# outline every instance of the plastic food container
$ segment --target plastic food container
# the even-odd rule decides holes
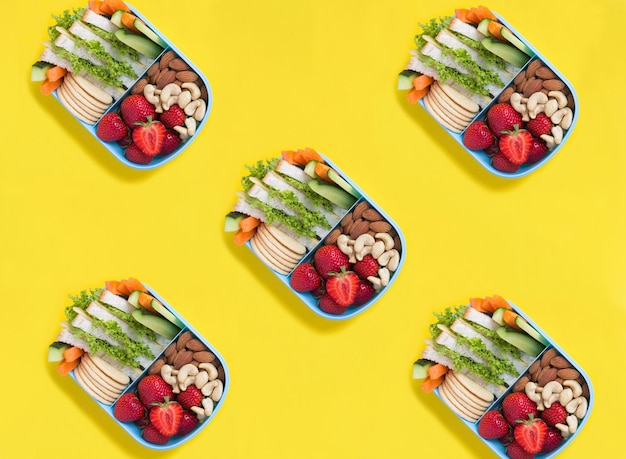
[[[212,344],[208,341],[194,328],[173,308],[147,284],[143,284],[152,296],[163,305],[176,322],[182,327],[175,335],[168,345],[164,346],[164,350],[154,358],[150,365],[146,368],[122,390],[114,401],[105,403],[93,396],[77,378],[76,372],[80,369],[81,363],[78,368],[69,373],[73,380],[91,396],[94,402],[137,442],[148,448],[159,450],[172,449],[188,441],[200,433],[215,417],[217,413],[222,407],[230,386],[230,374],[225,360]],[[149,374],[158,374],[158,372],[151,372],[150,368],[165,357],[168,353],[165,349],[169,347],[175,348],[177,343],[180,338],[189,334],[203,344],[203,350],[212,353],[215,358],[211,362],[214,367],[220,371],[217,378],[221,381],[222,393],[218,400],[214,402],[212,413],[199,422],[191,432],[183,436],[173,436],[164,444],[157,444],[146,441],[142,436],[142,429],[133,422],[119,422],[114,415],[114,409],[117,402],[122,395],[129,392],[136,392],[136,387],[142,379]]]
[[[579,112],[579,103],[575,89],[563,74],[544,56],[501,16],[494,12],[497,20],[519,40],[520,46],[525,47],[531,58],[515,72],[511,74],[511,78],[501,90],[488,96],[489,102],[482,104],[479,109],[471,118],[463,120],[462,124],[452,128],[441,117],[434,113],[437,109],[433,107],[434,101],[426,97],[420,99],[419,104],[480,164],[488,171],[501,177],[510,178],[522,177],[538,169],[555,156],[569,138],[578,120]],[[492,163],[492,153],[488,154],[483,150],[471,150],[464,145],[463,140],[467,127],[474,121],[486,121],[487,114],[492,106],[501,102],[509,102],[511,93],[516,92],[522,95],[524,104],[536,92],[549,93],[546,84],[552,89],[563,93],[568,102],[559,103],[557,110],[569,107],[571,111],[567,116],[567,122],[562,122],[561,114],[556,115],[558,122],[553,122],[553,126],[562,126],[560,132],[555,134],[551,132],[547,134],[554,139],[547,139],[548,151],[539,160],[526,162],[520,165],[518,169],[511,172],[498,169]],[[538,67],[543,67],[538,76],[535,71]],[[541,80],[532,84],[526,83],[530,80]],[[553,147],[551,142],[556,138],[557,142]],[[552,79],[550,83],[544,82]]]
[[[496,396],[491,404],[485,405],[484,414],[468,420],[467,416],[460,415],[457,407],[451,406],[449,388],[445,389],[447,396],[443,395],[444,383],[437,387],[434,391],[441,401],[457,415],[460,421],[484,442],[498,457],[507,458],[506,446],[497,439],[490,440],[482,438],[478,432],[478,427],[485,412],[495,409],[500,409],[503,399],[512,392],[526,392],[525,386],[528,381],[542,388],[552,381],[559,380],[562,384],[559,389],[554,388],[554,392],[559,393],[561,388],[567,389],[575,386],[583,389],[581,394],[577,395],[584,400],[584,409],[578,413],[567,411],[567,416],[577,416],[575,431],[569,431],[556,449],[546,453],[536,453],[535,458],[549,458],[554,457],[568,447],[584,427],[588,420],[594,404],[594,391],[590,378],[580,366],[518,307],[509,301],[514,311],[542,337],[544,347],[534,359],[528,361],[528,366],[520,372],[520,376],[511,381],[509,386],[503,393]],[[574,383],[570,386],[568,381],[575,380],[578,386]],[[574,408],[575,400],[570,407]],[[575,388],[574,395],[578,393]],[[539,412],[541,416],[543,407]],[[540,390],[535,392],[540,395]]]
[[[137,78],[131,83],[126,83],[126,89],[114,96],[111,104],[105,110],[96,102],[99,106],[97,114],[91,118],[78,115],[76,106],[71,107],[77,101],[69,102],[70,94],[63,94],[65,83],[52,93],[55,97],[75,118],[86,129],[117,159],[125,165],[135,169],[145,170],[154,169],[171,161],[189,147],[199,134],[206,124],[211,112],[213,99],[212,90],[208,80],[198,67],[192,62],[169,40],[138,11],[126,2],[132,13],[141,21],[156,35],[153,39],[160,43],[160,50],[156,56],[144,59],[145,68],[137,73]],[[142,93],[141,88],[147,83],[157,86],[157,93],[161,91],[167,83],[176,83],[180,85],[184,82],[193,83],[201,90],[201,95],[196,95],[194,90],[194,99],[203,100],[202,108],[194,112],[189,104],[189,113],[186,112],[186,119],[194,119],[193,126],[188,129],[184,126],[186,132],[180,133],[181,143],[171,153],[155,155],[147,164],[131,161],[125,155],[124,141],[101,141],[96,134],[100,120],[107,112],[119,112],[119,107],[122,101],[131,94]],[[170,60],[172,56],[176,58],[176,68],[168,67],[164,62]],[[170,76],[163,76],[165,72],[170,72]],[[159,75],[163,79],[158,82]],[[140,35],[141,31],[135,34]],[[129,29],[119,27],[124,30]]]
[[[339,211],[335,217],[336,221],[327,229],[319,234],[316,240],[307,247],[306,252],[300,255],[285,269],[277,269],[263,255],[264,247],[254,240],[262,235],[256,235],[246,242],[246,246],[298,297],[311,311],[320,316],[332,320],[345,320],[360,314],[374,305],[388,290],[397,278],[404,264],[406,253],[404,235],[398,226],[386,212],[382,209],[345,174],[325,156],[320,154],[322,161],[335,172],[353,194],[352,203]],[[340,312],[321,309],[319,295],[314,292],[301,292],[294,289],[291,283],[294,271],[302,264],[308,263],[315,264],[314,256],[319,249],[326,245],[339,245],[338,241],[341,237],[349,245],[353,245],[361,235],[369,232],[370,237],[369,242],[377,242],[384,237],[388,244],[384,250],[388,254],[382,258],[377,258],[381,269],[386,267],[387,272],[382,275],[385,279],[368,300],[361,304],[348,306]],[[395,253],[396,259],[392,262],[382,261]],[[351,258],[350,267],[357,261],[356,255]],[[241,200],[235,206],[235,210],[242,210],[238,205]],[[379,280],[371,279],[376,285]],[[369,238],[362,236],[362,241]],[[388,237],[380,234],[385,233]]]

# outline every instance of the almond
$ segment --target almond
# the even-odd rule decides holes
[[[342,218],[341,223],[342,228],[346,228],[353,223],[355,219],[360,218],[360,216],[358,217],[354,217],[354,215],[350,213],[348,213]]]
[[[511,95],[515,92],[514,87],[510,86],[504,90],[500,95],[498,98],[498,102],[501,103],[507,103],[510,101]]]
[[[532,77],[536,75],[538,70],[544,67],[541,61],[539,60],[535,60],[530,63],[526,69],[525,74],[526,78],[528,78]]]
[[[160,69],[164,69],[168,67],[170,62],[175,58],[176,58],[174,51],[170,50],[169,49],[166,53],[165,52],[159,62],[159,67]]]
[[[164,353],[164,355],[169,362],[173,361],[173,356],[177,353],[176,343],[171,343],[166,349]]]
[[[161,368],[165,363],[165,359],[164,358],[160,358],[151,365],[149,369],[148,374],[151,375],[160,374]]]
[[[555,380],[557,377],[557,369],[550,367],[544,367],[539,373],[537,379],[537,384],[543,387],[549,382]]]
[[[155,83],[157,77],[160,72],[160,69],[158,64],[154,64],[148,69],[147,74],[148,78],[151,83]]]
[[[388,222],[380,220],[382,221],[375,221],[370,223],[368,228],[377,233],[387,233],[392,229],[391,225]]]
[[[193,359],[201,363],[212,362],[216,360],[216,356],[211,352],[207,350],[203,351],[193,352]]]
[[[188,350],[179,350],[174,358],[173,363],[174,368],[178,370],[187,363],[191,363],[193,359],[193,352]]]
[[[544,83],[545,83],[542,79],[531,78],[524,87],[523,92],[524,97],[529,97],[533,94],[540,91],[542,88]]]
[[[351,239],[355,239],[359,236],[365,233],[369,230],[369,226],[370,224],[368,221],[364,220],[358,220],[360,221],[355,221],[351,229],[349,234]]]
[[[537,377],[542,367],[541,368],[541,363],[538,359],[530,366],[529,370],[529,374],[531,378],[531,380],[536,382],[537,381]]]
[[[371,222],[383,220],[382,216],[379,212],[372,208],[365,210],[362,215],[362,218]]]
[[[559,91],[564,89],[565,88],[565,84],[561,81],[557,79],[549,79],[543,81],[543,87],[551,91],[556,90],[554,91]]]
[[[557,78],[556,74],[550,69],[545,66],[541,66],[543,67],[538,68],[535,74],[537,77],[546,80],[548,80]]]
[[[551,360],[559,355],[558,354],[556,350],[557,349],[551,348],[544,353],[540,360],[540,364],[542,368],[550,365]]]
[[[515,392],[521,392],[525,390],[526,385],[530,380],[529,376],[522,376],[513,386],[512,391]]]
[[[141,79],[133,86],[133,87],[131,91],[132,94],[139,94],[143,93],[144,88],[148,83],[148,79],[149,78],[145,77]]]
[[[401,251],[402,247],[402,243],[400,238],[397,234],[395,237],[394,235],[394,248],[399,251]]]
[[[558,370],[558,376],[564,379],[564,380],[571,379],[576,379],[581,375],[578,371],[573,368],[564,368]]]
[[[168,70],[162,70],[157,79],[156,84],[157,88],[162,89],[167,85],[174,82],[177,77],[176,71],[167,69]]]
[[[341,230],[339,228],[335,228],[334,230],[329,233],[324,242],[325,245],[332,245],[336,244],[338,238],[341,234]]]
[[[558,369],[570,368],[571,364],[564,357],[560,356],[556,356],[550,360],[550,365]]]
[[[177,350],[184,349],[188,341],[193,338],[193,336],[191,332],[187,330],[181,334],[176,343],[176,348]]]
[[[524,72],[520,72],[515,78],[514,81],[514,85],[518,88],[518,92],[519,92],[519,88],[525,83],[527,79],[525,74]]]
[[[190,68],[188,64],[180,58],[176,57],[169,62],[169,68],[178,71],[189,70]]]
[[[190,70],[184,70],[182,71],[175,72],[175,79],[177,79],[183,82],[195,82],[199,79],[196,73]]]
[[[370,208],[370,204],[365,201],[363,201],[358,204],[355,207],[352,213],[352,218],[355,219],[361,218],[364,211]]]
[[[186,347],[187,349],[195,352],[199,351],[203,351],[207,349],[207,347],[201,341],[196,338],[192,338],[186,342]]]

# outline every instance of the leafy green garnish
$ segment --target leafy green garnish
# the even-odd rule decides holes
[[[65,307],[65,315],[69,321],[73,320],[76,317],[77,313],[74,309],[74,306],[84,310],[88,307],[91,302],[98,300],[102,290],[100,287],[96,289],[84,290],[77,295],[69,295],[70,300],[72,300],[72,304]]]

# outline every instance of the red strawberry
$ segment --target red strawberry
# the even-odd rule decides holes
[[[145,409],[141,402],[137,397],[135,393],[130,392],[124,394],[120,397],[115,405],[113,413],[116,419],[121,422],[134,422],[140,420],[144,415]]]
[[[360,260],[356,262],[353,266],[352,270],[358,275],[360,279],[366,279],[370,276],[378,276],[379,265],[377,261],[371,254],[367,254]]]
[[[346,307],[338,305],[331,296],[327,292],[319,298],[318,305],[321,310],[327,313],[339,315],[344,313],[346,311]]]
[[[502,153],[511,163],[519,165],[524,163],[528,158],[531,149],[532,135],[528,131],[519,129],[518,125],[515,125],[513,130],[507,131],[499,138],[499,147]]]
[[[125,136],[121,139],[117,141],[117,143],[120,147],[124,149],[128,147],[132,142],[132,137],[131,133],[127,128],[127,132]]]
[[[144,414],[141,418],[134,422],[135,425],[140,429],[142,429],[146,427],[149,423],[149,412],[146,410],[144,410]]]
[[[165,436],[158,431],[154,425],[148,423],[142,432],[142,436],[146,441],[150,443],[163,445],[168,442],[170,437]]]
[[[359,306],[365,303],[374,295],[375,291],[372,285],[369,281],[360,280],[358,284],[357,291],[355,299],[353,303],[354,306]]]
[[[517,442],[513,441],[508,446],[506,450],[506,454],[509,458],[514,459],[534,459],[534,454],[529,453],[524,450]]]
[[[509,431],[509,426],[499,410],[494,409],[486,412],[481,419],[477,431],[481,437],[487,439],[498,439],[504,437]]]
[[[347,307],[353,304],[356,297],[359,280],[358,276],[353,271],[346,271],[344,266],[339,273],[334,273],[326,280],[326,290],[333,300],[340,306]]]
[[[498,142],[494,142],[492,145],[485,149],[485,153],[489,156],[492,157],[497,154],[500,153]]]
[[[176,126],[183,126],[186,116],[182,108],[175,104],[168,109],[164,111],[159,115],[159,119],[167,128],[172,129]]]
[[[563,438],[560,432],[556,428],[552,427],[548,427],[546,433],[546,437],[542,448],[540,453],[547,453],[552,451],[558,447],[561,443]]]
[[[163,403],[154,402],[149,414],[151,423],[162,435],[170,437],[177,433],[182,419],[183,408],[179,403],[170,401],[168,396]]]
[[[497,170],[504,172],[508,172],[512,173],[518,171],[520,166],[516,164],[511,163],[503,154],[499,153],[493,156],[491,160],[491,165]]]
[[[511,444],[514,440],[513,429],[509,426],[508,432],[502,437],[501,436],[498,440],[502,445],[507,446]]]
[[[471,150],[483,150],[488,148],[495,143],[494,135],[487,125],[484,121],[475,121],[470,124],[465,131],[463,138],[463,143],[465,147]]]
[[[534,416],[530,415],[529,419],[524,421],[519,421],[517,425],[514,428],[514,434],[515,440],[527,453],[535,454],[540,452],[544,444],[547,433],[547,424],[541,419],[535,419]]]
[[[565,408],[558,402],[554,402],[549,407],[544,409],[541,413],[541,418],[545,421],[548,426],[554,426],[560,423],[565,423],[567,412]]]
[[[164,141],[160,152],[158,156],[164,156],[168,155],[176,150],[181,143],[181,139],[179,135],[174,131],[167,129],[165,133]]]
[[[167,383],[166,383],[160,375],[149,375],[140,380],[137,387],[138,396],[144,406],[149,409],[152,408],[152,403],[160,403],[164,402],[167,396],[170,400],[173,396],[172,387]]]
[[[153,158],[143,153],[136,145],[131,143],[125,150],[125,157],[130,161],[137,164],[147,164],[151,162]]]
[[[130,129],[134,128],[136,123],[138,122],[142,123],[147,121],[148,117],[152,117],[152,119],[156,119],[156,113],[155,108],[142,94],[137,94],[135,95],[130,95],[123,100],[120,105],[120,114],[125,123]]]
[[[349,265],[349,258],[335,245],[327,245],[320,248],[315,252],[314,259],[314,263],[316,270],[323,279],[327,279],[331,273],[337,273],[341,271],[341,268],[348,269]]]
[[[502,412],[504,417],[509,424],[514,427],[516,426],[518,420],[527,420],[532,413],[535,418],[539,416],[536,404],[523,392],[509,393],[503,400],[502,405]]]
[[[197,417],[192,413],[188,411],[183,411],[179,428],[176,435],[181,436],[187,435],[189,433],[195,428],[198,423]]]
[[[309,292],[321,287],[321,278],[311,263],[300,263],[293,271],[289,281],[291,288],[298,292]]]
[[[533,138],[531,141],[531,146],[530,151],[528,157],[526,161],[527,164],[533,164],[537,162],[543,158],[547,154],[548,150],[546,143],[542,140],[537,139]]]
[[[311,291],[312,296],[319,299],[320,298],[326,293],[324,282],[321,282],[320,286],[317,288]]]
[[[526,125],[526,128],[533,136],[538,138],[545,134],[550,134],[553,125],[551,120],[545,113],[541,112],[535,118],[528,121]]]
[[[192,384],[188,386],[185,390],[181,391],[176,397],[176,401],[185,409],[190,409],[195,406],[199,406],[203,399],[203,395],[198,387]]]
[[[152,117],[148,117],[146,122],[138,123],[132,132],[132,137],[134,142],[144,154],[152,157],[160,153],[164,142],[166,129],[164,125],[157,121],[153,121]]]
[[[515,125],[522,126],[522,116],[508,103],[499,103],[492,106],[487,113],[487,123],[491,131],[497,138],[501,137],[504,133],[503,131],[509,131],[513,130]]]
[[[123,139],[127,136],[128,128],[117,112],[109,112],[102,117],[96,129],[96,134],[99,139],[103,141],[118,141]]]

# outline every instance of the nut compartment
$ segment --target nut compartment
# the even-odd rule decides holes
[[[579,107],[577,95],[572,85],[557,69],[505,20],[498,13],[493,13],[497,20],[519,40],[520,46],[525,47],[530,57],[511,78],[500,91],[491,94],[489,98],[482,101],[478,110],[470,116],[470,111],[463,115],[464,125],[451,124],[451,120],[442,118],[440,109],[436,109],[428,96],[422,97],[418,103],[477,161],[486,169],[493,174],[507,178],[515,178],[524,176],[542,166],[556,154],[568,139],[578,119]],[[542,61],[545,65],[545,80],[556,79],[570,100],[570,104],[574,106],[568,128],[556,134],[560,142],[552,148],[539,160],[535,162],[522,164],[517,170],[510,172],[500,170],[493,165],[491,156],[482,150],[473,150],[465,146],[463,140],[466,129],[472,122],[485,120],[489,108],[504,98],[504,96],[512,92],[510,88],[515,80],[523,76],[534,61]],[[409,69],[413,68],[417,69],[421,67],[411,63],[415,63],[415,56],[408,64]],[[535,82],[529,89],[533,86],[540,91],[539,82]],[[523,97],[527,97],[531,94],[527,94]]]
[[[155,40],[159,41],[162,49],[152,60],[142,59],[143,70],[137,73],[137,77],[131,81],[125,80],[125,88],[113,96],[109,102],[92,101],[86,102],[84,98],[85,94],[78,96],[79,101],[77,107],[77,98],[70,93],[70,86],[69,82],[74,74],[68,73],[68,85],[63,84],[51,93],[67,111],[105,147],[114,157],[127,166],[135,169],[148,170],[159,167],[172,160],[183,152],[199,134],[206,124],[211,113],[213,96],[211,86],[202,72],[172,43],[137,10],[127,3],[133,15],[145,24],[154,35]],[[113,141],[109,142],[99,139],[96,132],[99,123],[103,116],[112,111],[117,111],[122,100],[133,93],[133,88],[138,84],[143,84],[153,63],[158,63],[162,58],[171,53],[175,53],[177,58],[174,64],[179,70],[181,81],[190,81],[194,75],[199,87],[202,91],[203,107],[203,115],[191,123],[183,125],[185,132],[178,132],[181,142],[173,152],[161,155],[156,155],[152,159],[141,162],[131,161],[125,156],[125,148],[130,137],[119,142]],[[48,48],[42,54],[42,59],[56,60],[55,56],[51,56]],[[97,113],[83,107],[98,105]],[[171,80],[173,75],[170,76],[161,80]],[[90,112],[87,117],[83,116],[85,111]],[[76,81],[72,81],[72,85],[76,88]],[[118,30],[128,30],[122,27]],[[190,114],[189,119],[195,119]],[[76,80],[80,79],[79,75]]]
[[[148,448],[162,450],[174,448],[188,441],[203,430],[214,418],[223,405],[230,386],[230,375],[227,364],[221,354],[194,328],[173,308],[147,284],[143,284],[151,295],[160,303],[178,324],[182,327],[163,349],[161,353],[155,356],[143,370],[134,377],[111,403],[105,403],[92,395],[79,380],[76,373],[80,366],[69,374],[78,385],[88,393],[97,404],[137,442]],[[211,371],[215,371],[215,379],[220,379],[220,396],[211,404],[209,415],[203,415],[202,419],[191,432],[183,436],[174,436],[165,444],[156,444],[146,441],[142,436],[142,429],[133,422],[120,422],[114,416],[113,412],[119,397],[130,392],[134,392],[141,379],[150,374],[156,374],[156,371],[151,371],[156,363],[164,357],[169,347],[175,346],[181,337],[189,337],[192,342],[188,347],[203,355],[197,354],[198,362],[209,362],[213,367]],[[188,363],[197,362],[193,357]]]
[[[398,276],[406,256],[406,246],[403,234],[396,223],[368,196],[325,156],[320,154],[319,158],[339,176],[338,180],[345,183],[346,188],[356,195],[353,199],[353,203],[349,206],[345,206],[335,217],[335,223],[324,230],[318,233],[318,238],[309,244],[302,252],[292,259],[292,264],[281,269],[273,264],[272,260],[268,260],[264,247],[254,241],[257,237],[262,238],[265,231],[261,225],[258,232],[249,240],[245,244],[291,291],[315,313],[330,320],[344,320],[359,314],[373,305],[388,289]],[[308,291],[297,291],[291,284],[294,270],[300,269],[301,265],[313,262],[314,254],[325,245],[336,245],[337,238],[344,229],[346,238],[352,236],[352,244],[357,236],[364,233],[370,232],[373,240],[376,233],[389,234],[388,238],[391,245],[388,251],[395,251],[385,256],[385,261],[380,263],[381,268],[388,264],[392,269],[386,269],[379,280],[372,279],[367,283],[380,283],[375,293],[359,306],[355,304],[346,307],[343,311],[334,313],[326,312],[319,307],[319,297]],[[241,204],[241,193],[240,199],[234,207],[235,211],[249,215],[254,214],[262,218],[262,214],[256,214],[254,210],[245,208]],[[356,212],[360,213],[357,218],[350,220],[352,230],[348,230],[347,218]],[[364,207],[368,208],[367,214],[363,216]],[[387,250],[383,248],[380,255]],[[393,254],[394,260],[390,261]]]

